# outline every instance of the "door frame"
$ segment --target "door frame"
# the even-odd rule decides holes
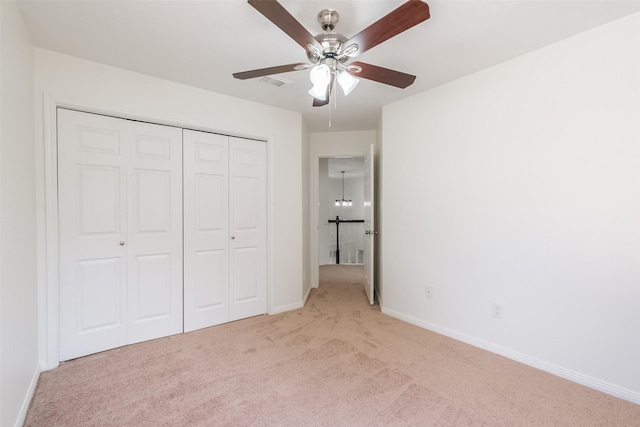
[[[36,172],[37,176],[36,201],[38,214],[37,223],[37,247],[38,263],[37,268],[38,296],[39,363],[42,370],[48,370],[56,367],[60,364],[59,327],[59,245],[57,178],[58,167],[57,156],[57,108],[65,108],[90,113],[137,121],[220,134],[266,142],[267,146],[267,207],[267,281],[267,313],[271,313],[273,305],[273,288],[272,284],[273,262],[271,250],[273,231],[272,198],[272,145],[269,138],[247,134],[241,134],[212,128],[198,123],[186,123],[166,117],[161,117],[120,106],[106,105],[94,102],[57,96],[43,95],[43,114],[42,145],[36,143],[37,158]]]
[[[374,141],[363,144],[351,144],[347,143],[333,144],[312,144],[310,160],[310,194],[310,214],[311,218],[310,225],[310,264],[311,272],[310,276],[312,289],[319,287],[319,264],[318,249],[320,224],[318,216],[319,192],[319,162],[321,158],[344,157],[365,157],[369,155],[370,146]]]

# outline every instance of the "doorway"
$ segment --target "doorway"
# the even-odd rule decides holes
[[[359,284],[363,287],[369,304],[374,304],[373,255],[374,240],[372,211],[373,201],[373,177],[372,172],[374,149],[371,144],[369,156],[361,156],[319,157],[317,161],[316,234],[315,250],[316,254],[314,269],[317,273],[318,282],[316,286],[320,286],[322,272],[331,271],[332,276],[339,276],[346,281],[355,276],[360,277]]]
[[[364,211],[363,207],[364,195],[364,173],[365,157],[331,157],[319,159],[318,174],[318,266],[335,264],[352,265],[362,265],[364,261]]]
[[[327,237],[329,224],[336,226],[328,222],[341,214],[330,216],[329,211],[321,211],[325,204],[328,208],[332,202],[335,208],[335,199],[342,199],[342,176],[341,171],[345,169],[345,190],[344,199],[352,200],[354,206],[359,202],[364,208],[364,215],[360,214],[358,219],[365,219],[362,235],[365,243],[365,249],[362,262],[366,271],[373,270],[375,233],[375,225],[373,219],[373,213],[375,209],[374,192],[374,183],[375,149],[377,142],[377,131],[359,131],[356,132],[311,133],[310,174],[310,206],[309,265],[310,276],[308,292],[304,295],[308,296],[311,288],[317,288],[320,284],[320,265],[329,266],[334,266],[338,264],[324,264],[330,261],[331,251],[327,243],[321,248],[320,238]],[[334,196],[330,194],[321,198],[319,181],[321,176],[320,169],[321,159],[343,160],[356,159],[359,163],[357,170],[363,170],[363,180],[357,195],[362,198],[360,202],[355,201],[356,193],[349,193],[349,186],[346,167],[336,169],[339,179],[334,180],[339,191]],[[370,303],[373,304],[374,288],[374,274],[367,274],[365,290]],[[352,256],[352,260],[359,261],[357,252]],[[324,175],[328,176],[328,163]],[[353,264],[340,264],[340,266],[350,266]],[[358,267],[359,263],[352,266]]]

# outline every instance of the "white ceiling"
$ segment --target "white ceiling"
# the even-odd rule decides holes
[[[328,159],[328,177],[333,178],[342,179],[342,171],[345,171],[345,179],[359,177],[364,177],[364,157],[342,156],[344,157],[333,157]]]
[[[338,91],[336,107],[311,108],[312,99],[307,93],[311,86],[306,70],[277,75],[293,82],[289,87],[277,88],[260,83],[257,79],[241,81],[233,78],[231,73],[306,61],[305,50],[243,0],[216,0],[200,1],[182,0],[160,1],[81,0],[71,1],[47,0],[19,0],[19,7],[36,46],[169,80],[302,113],[311,132],[371,130],[376,128],[382,106],[507,60],[602,24],[640,10],[640,0],[604,1],[564,0],[438,0],[428,1],[431,11],[430,19],[362,54],[357,60],[416,75],[416,82],[405,90],[365,80],[346,98]],[[324,8],[336,9],[341,16],[336,31],[350,37],[402,4],[404,0],[281,0],[281,4],[313,34],[321,32],[315,16]]]

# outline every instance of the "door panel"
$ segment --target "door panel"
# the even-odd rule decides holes
[[[235,263],[235,267],[232,280],[235,285],[232,289],[232,295],[233,301],[237,303],[257,300],[260,296],[258,292],[260,264],[260,253],[259,248],[237,248],[233,250],[233,256]]]
[[[138,305],[133,307],[133,318],[135,322],[147,321],[170,316],[171,312],[170,304],[171,298],[171,285],[170,281],[171,263],[171,258],[170,254],[153,255],[137,256],[134,261],[134,274],[136,279],[132,288]]]
[[[73,142],[78,149],[73,151],[80,151],[85,153],[108,154],[117,156],[121,154],[120,150],[123,133],[123,123],[115,123],[116,119],[110,119],[108,124],[102,120],[103,116],[95,116],[82,121],[83,123],[76,122],[76,129],[79,134]],[[72,112],[68,110],[58,110],[58,117],[67,117],[83,113]],[[73,150],[73,146],[68,148]]]
[[[126,234],[126,165],[123,159],[122,146],[126,136],[126,122],[117,119],[58,109],[58,157],[60,274],[60,359],[65,360],[127,344],[127,273],[126,248],[119,244]]]
[[[197,251],[195,254],[195,311],[199,312],[217,308],[227,305],[223,297],[227,295],[225,289],[228,285],[226,278],[222,273],[227,270],[225,265],[228,261],[224,251],[222,250],[213,250],[209,251]]]
[[[79,334],[90,333],[95,330],[119,327],[123,321],[123,314],[120,309],[121,277],[122,264],[120,258],[102,258],[104,259],[78,261],[77,300],[80,306],[79,329]]]
[[[229,320],[229,279],[228,174],[228,137],[207,133],[188,130],[184,130],[184,210],[185,214],[184,235],[184,295],[185,299],[184,328],[186,332],[226,322]]]
[[[229,215],[230,227],[230,266],[232,273],[230,280],[230,321],[266,313],[266,143],[229,137],[230,198],[231,202]]]
[[[79,208],[80,233],[85,236],[92,235],[118,235],[120,228],[120,216],[119,203],[121,199],[120,188],[120,168],[112,167],[102,167],[94,165],[85,165],[77,164],[78,175],[79,197],[77,201]]]
[[[156,171],[134,170],[136,195],[132,198],[134,204],[135,226],[134,231],[139,234],[150,233],[170,233],[171,229],[171,210],[172,206],[171,201],[171,175],[170,171]]]
[[[259,202],[260,186],[264,184],[258,178],[250,177],[237,176],[232,178],[233,182],[233,209],[235,213],[234,223],[236,231],[259,231],[260,225],[260,218],[257,203]]]
[[[144,123],[137,123],[134,137],[135,141],[134,146],[134,154],[137,159],[147,159],[170,160],[173,154],[172,145],[172,141],[170,137],[157,137],[146,131],[157,125],[153,125]],[[169,128],[178,131],[179,129],[173,128]]]
[[[228,228],[226,224],[227,218],[227,204],[221,201],[227,197],[227,180],[226,176],[200,173],[195,175],[194,179],[195,183],[195,229],[199,232],[218,232],[216,233],[228,232]]]
[[[129,332],[129,344],[183,332],[182,228],[182,129],[172,127],[128,121],[129,144],[125,147],[129,150],[128,161],[128,225],[129,231],[126,243],[129,257]]]

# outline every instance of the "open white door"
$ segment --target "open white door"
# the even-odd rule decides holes
[[[373,305],[375,300],[374,283],[374,258],[375,236],[377,233],[375,230],[374,215],[374,145],[371,144],[369,155],[365,157],[364,172],[364,222],[365,236],[364,253],[365,287],[366,294],[371,305]]]

